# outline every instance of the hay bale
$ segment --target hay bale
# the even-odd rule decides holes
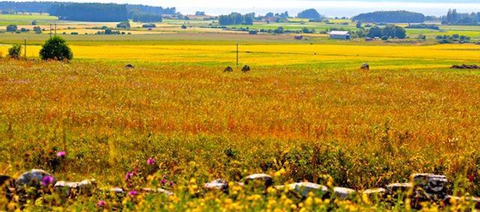
[[[370,67],[368,63],[364,63],[363,65],[362,63],[361,69],[364,70],[370,70]]]
[[[245,73],[250,71],[251,70],[249,66],[247,65],[246,65],[242,68],[242,72],[244,72]]]
[[[227,72],[233,72],[233,68],[229,66],[224,69],[224,73]]]

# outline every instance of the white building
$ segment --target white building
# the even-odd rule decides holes
[[[346,40],[350,40],[350,33],[347,31],[332,31],[328,34],[330,35],[330,39],[337,39]]]

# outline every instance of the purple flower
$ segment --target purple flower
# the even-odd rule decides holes
[[[135,196],[139,193],[135,190],[133,190],[129,192],[128,195],[133,196]]]
[[[166,178],[165,180],[164,178],[161,182],[162,185],[165,185],[167,182]]]
[[[106,201],[100,200],[99,202],[98,200],[97,206],[100,207],[104,207],[106,205]]]
[[[42,179],[42,184],[43,186],[47,186],[54,183],[54,179],[53,176],[47,175],[48,176],[44,176]]]
[[[128,172],[125,177],[125,180],[128,181],[134,176],[134,173],[132,172]]]
[[[61,152],[57,152],[56,156],[57,154],[57,157],[62,157],[62,158],[66,156],[66,152],[64,151],[59,151]]]
[[[149,165],[153,165],[155,162],[156,161],[152,158],[149,158],[147,161],[147,162]]]

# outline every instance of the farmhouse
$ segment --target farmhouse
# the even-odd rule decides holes
[[[332,31],[328,34],[330,35],[330,39],[337,39],[346,40],[350,40],[350,33],[347,31]]]

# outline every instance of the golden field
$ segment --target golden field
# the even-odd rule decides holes
[[[122,187],[132,189],[163,187],[176,193],[170,197],[143,194],[118,201],[102,194],[65,201],[54,194],[27,205],[27,210],[40,211],[65,210],[88,211],[101,210],[96,203],[106,200],[107,210],[118,208],[127,211],[364,211],[410,211],[409,203],[398,200],[390,204],[378,203],[360,194],[355,200],[337,201],[310,196],[301,201],[281,191],[272,190],[259,194],[231,183],[229,194],[213,192],[202,194],[203,183],[219,178],[234,182],[254,173],[273,174],[276,185],[304,181],[308,181],[330,186],[346,186],[360,191],[374,187],[383,187],[392,182],[409,182],[409,174],[421,172],[447,175],[451,182],[450,193],[460,196],[480,196],[480,91],[480,70],[449,70],[452,65],[479,63],[480,45],[470,44],[432,45],[427,42],[398,43],[351,41],[331,41],[313,36],[309,40],[295,41],[291,35],[262,35],[252,36],[239,33],[199,33],[216,30],[206,29],[194,33],[160,34],[180,26],[161,24],[160,29],[149,32],[138,29],[130,36],[65,35],[74,54],[74,60],[67,63],[39,61],[38,52],[48,35],[22,34],[28,39],[27,56],[30,60],[11,60],[4,58],[12,44],[22,42],[22,36],[4,33],[0,35],[0,101],[0,173],[16,177],[26,170],[41,168],[52,172],[59,179],[73,181],[95,178],[101,188]],[[461,201],[448,208],[442,205],[425,205],[426,208],[457,211],[473,206]],[[13,210],[19,206],[9,202],[0,194],[0,210]],[[59,33],[72,31],[94,33],[84,25],[76,29],[60,29]],[[240,44],[240,68],[235,67],[236,42]],[[134,184],[125,180],[126,172],[138,172]],[[245,63],[253,67],[251,72],[243,74],[240,70]],[[365,61],[371,65],[370,71],[358,69]],[[226,66],[234,67],[235,73],[222,73]],[[66,157],[60,160],[55,154],[61,151],[66,151]],[[133,64],[136,69],[124,69],[125,64]],[[147,159],[155,159],[155,164],[147,164]],[[172,185],[160,183],[166,178]]]
[[[241,62],[248,61],[254,70],[246,74],[237,71],[232,74],[222,73],[224,65],[231,65],[235,54],[233,46],[185,45],[147,46],[120,45],[71,46],[77,59],[69,63],[2,60],[0,67],[0,155],[0,171],[15,176],[32,167],[53,170],[57,178],[72,180],[96,178],[102,187],[122,186],[124,174],[137,168],[144,169],[148,158],[155,158],[158,171],[141,179],[136,186],[157,186],[163,175],[177,184],[173,189],[179,195],[168,198],[140,196],[119,202],[109,201],[109,205],[131,210],[156,210],[183,211],[188,209],[211,210],[215,209],[238,210],[326,210],[333,207],[339,210],[374,210],[380,206],[361,198],[356,202],[328,202],[312,197],[312,201],[298,204],[274,191],[266,197],[257,196],[235,187],[238,196],[210,193],[200,199],[190,195],[196,193],[203,183],[218,178],[234,181],[253,173],[264,172],[274,175],[277,184],[306,180],[317,183],[351,187],[359,190],[385,185],[390,182],[406,181],[409,175],[416,172],[429,172],[445,174],[452,180],[459,180],[457,195],[480,195],[479,180],[480,155],[478,151],[480,131],[479,107],[480,103],[480,72],[449,70],[446,62],[473,63],[478,52],[478,45],[404,46],[280,45],[251,45],[242,47]],[[43,210],[58,205],[74,210],[95,210],[95,204],[105,197],[95,196],[78,202],[63,203],[59,200],[49,201],[47,205],[31,205],[32,209]],[[56,151],[67,151],[67,158],[59,164],[54,164]],[[371,61],[373,71],[362,71],[357,68],[364,61]],[[123,69],[124,61],[138,62],[134,70]],[[391,210],[408,210],[408,206],[398,204]],[[37,51],[36,47],[30,47],[29,52]]]
[[[364,61],[372,64],[373,68],[383,69],[396,68],[446,68],[457,63],[475,63],[480,56],[480,46],[472,44],[426,45],[411,46],[399,45],[377,45],[373,46],[357,45],[351,45],[313,44],[280,44],[264,45],[252,44],[240,45],[240,63],[258,66],[287,65],[302,65],[329,63],[350,64],[352,68],[358,68]],[[192,45],[173,44],[167,45],[154,45],[137,44],[133,45],[119,44],[77,45],[71,45],[75,59],[127,62],[134,62],[141,63],[146,61],[154,63],[175,64],[235,64],[236,48],[234,41],[231,45],[208,45],[204,44]],[[41,46],[27,46],[27,57],[37,58]],[[9,45],[0,45],[0,51],[4,53],[8,52]]]

